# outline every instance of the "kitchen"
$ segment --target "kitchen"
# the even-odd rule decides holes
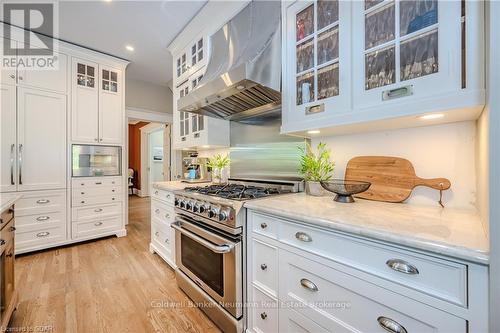
[[[169,53],[171,97],[168,102],[171,113],[147,112],[127,102],[138,46],[128,61],[103,48],[90,48],[91,40],[57,41],[58,70],[34,71],[24,68],[2,68],[1,186],[2,218],[2,327],[70,331],[359,332],[494,332],[500,329],[495,310],[498,300],[498,208],[496,202],[498,183],[498,96],[492,93],[499,84],[498,24],[493,18],[500,10],[498,2],[458,1],[320,1],[157,2],[174,13],[193,6],[167,44],[160,46]],[[128,163],[128,123],[130,118],[171,124],[172,162],[163,182],[152,183],[149,197],[128,196],[125,167]],[[96,1],[93,5],[107,13],[137,12],[155,3]],[[25,41],[22,29],[4,24],[2,47]],[[12,55],[4,51],[1,56],[22,59],[22,52]],[[68,10],[60,3],[61,21]],[[91,3],[74,4],[80,11]]]

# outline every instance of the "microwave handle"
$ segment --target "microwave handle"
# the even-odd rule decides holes
[[[174,229],[195,241],[206,247],[215,253],[217,253],[222,254],[231,252],[234,247],[234,244],[215,245],[209,242],[195,234],[181,227],[181,222],[177,220],[173,224],[172,222],[171,227],[174,228]]]

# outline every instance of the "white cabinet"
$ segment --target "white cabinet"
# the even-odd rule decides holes
[[[1,156],[0,181],[0,192],[8,192],[17,190],[17,151],[16,128],[16,87],[14,86],[1,84],[0,88],[1,92],[0,125],[0,152]]]
[[[420,115],[440,111],[446,116],[434,122],[448,122],[477,119],[485,103],[484,68],[484,9],[481,1],[451,1],[439,0],[417,1],[327,1],[309,1],[283,2],[284,23],[283,36],[284,45],[283,80],[283,110],[282,133],[306,134],[308,130],[325,129],[325,134],[348,133],[365,129],[368,123],[373,129],[379,129],[421,126]]]
[[[284,120],[288,126],[305,127],[314,127],[325,119],[339,114],[351,108],[351,20],[351,1],[298,1],[286,9],[286,42],[284,68],[283,73],[286,103],[290,107],[284,108]]]
[[[68,56],[61,53],[55,53],[53,65],[53,69],[37,70],[18,68],[17,75],[18,83],[20,86],[48,90],[64,94],[67,92],[67,76]]]
[[[66,96],[64,95],[26,88],[18,88],[18,123],[17,127],[18,143],[18,191],[57,189],[66,188]]]
[[[76,58],[73,58],[72,64],[72,85],[73,89],[72,98],[72,138],[73,142],[90,143],[123,144],[124,113],[123,102],[123,85],[122,70],[109,67],[94,62]]]
[[[173,228],[171,228],[171,224],[175,221],[174,198],[174,194],[171,192],[155,188],[153,191],[151,203],[151,232],[150,253],[156,253],[165,260],[166,263],[175,269],[175,236]]]
[[[17,76],[16,68],[12,66],[7,67],[3,66],[1,66],[1,78],[0,76],[1,81],[0,81],[2,85],[8,84],[11,85],[15,85],[17,81],[16,74]],[[17,43],[16,41],[4,38],[1,38],[0,41],[1,45],[0,46],[0,51],[2,56],[2,60],[4,59],[3,57],[5,53],[4,52],[4,43],[9,42],[7,43],[12,43],[12,48],[16,48]]]
[[[2,140],[1,145],[2,159],[0,192],[57,189],[66,188],[66,96],[60,94],[34,89],[24,88],[7,85],[1,85],[2,99],[1,118]]]

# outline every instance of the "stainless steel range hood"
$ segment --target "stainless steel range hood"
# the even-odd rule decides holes
[[[178,101],[178,109],[182,111],[201,114],[222,119],[242,121],[262,116],[268,117],[272,114],[280,116],[281,94],[281,58],[280,1],[271,1],[262,0],[253,1],[210,38],[210,57],[205,74],[198,87],[189,94]]]

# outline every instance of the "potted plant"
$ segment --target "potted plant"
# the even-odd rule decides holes
[[[229,166],[230,162],[230,158],[226,155],[224,156],[220,154],[217,154],[212,157],[208,159],[207,166],[212,169],[212,179],[214,183],[218,183],[220,184],[226,181],[227,181],[226,177],[224,173],[225,169]]]
[[[316,151],[314,151],[310,144],[306,144],[306,147],[300,147],[302,154],[299,171],[303,176],[306,183],[305,186],[307,194],[315,196],[323,196],[325,193],[320,183],[322,181],[327,181],[332,178],[335,165],[334,162],[330,161],[331,153],[327,148],[325,143],[320,142],[317,147]]]

